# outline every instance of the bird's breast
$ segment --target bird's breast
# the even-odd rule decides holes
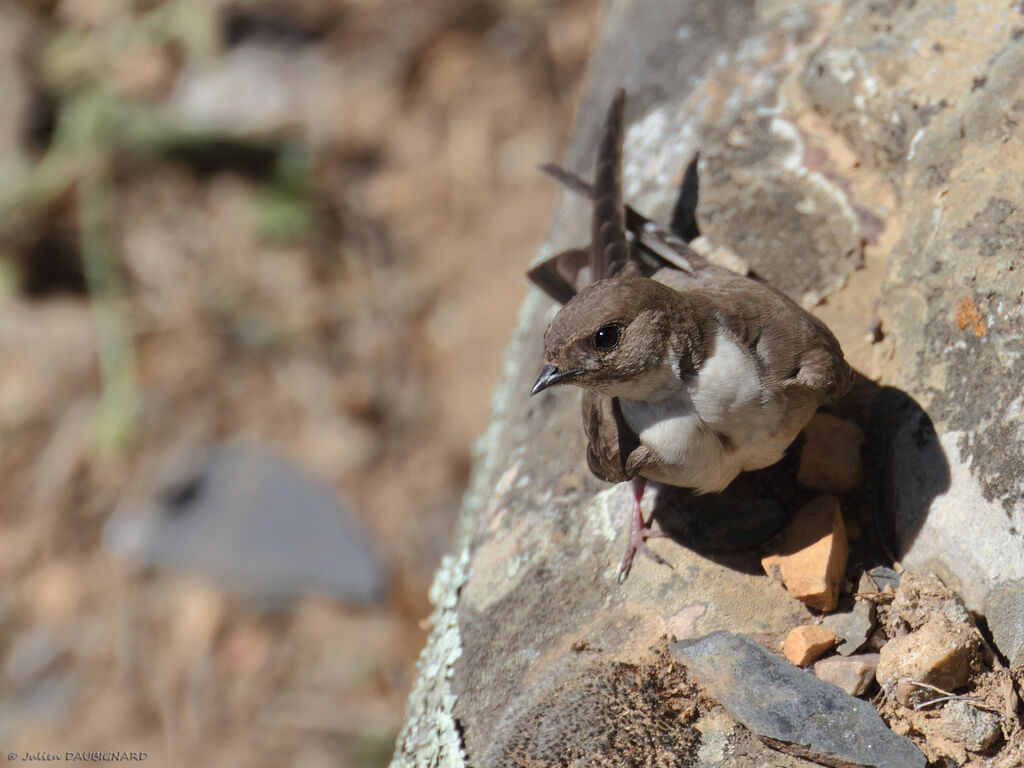
[[[670,392],[659,388],[660,400],[619,398],[624,419],[640,440],[657,458],[650,466],[641,469],[640,474],[652,480],[706,492],[721,491],[742,471],[762,468],[779,460],[797,432],[787,428],[783,398],[765,385],[751,356],[723,331],[715,339],[712,353],[696,373],[676,380]]]

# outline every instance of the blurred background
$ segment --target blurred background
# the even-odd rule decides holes
[[[354,767],[387,765],[425,636],[429,580],[450,539],[470,467],[472,440],[486,428],[490,397],[525,289],[523,273],[546,231],[555,190],[535,166],[560,156],[596,25],[598,0],[0,0],[0,664],[0,747],[9,752],[147,751],[149,765]]]

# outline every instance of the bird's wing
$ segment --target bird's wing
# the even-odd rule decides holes
[[[814,392],[820,404],[829,399],[842,397],[852,386],[852,371],[845,359],[838,341],[826,325],[783,294],[770,286],[752,281],[754,291],[765,298],[764,309],[760,310],[756,319],[750,317],[750,310],[743,326],[756,330],[756,337],[752,338],[754,355],[772,378],[788,389],[799,388]],[[730,294],[728,300],[732,306],[737,306],[736,297]]]
[[[589,248],[574,248],[559,253],[541,262],[527,272],[527,278],[554,300],[564,305],[578,292],[580,272],[586,272],[591,256]]]
[[[625,92],[620,89],[613,99],[600,135],[594,185],[575,174],[554,164],[544,164],[541,169],[571,191],[590,199],[593,204],[589,281],[630,274],[646,276],[663,267],[673,267],[692,277],[709,268],[719,270],[690,248],[684,240],[669,230],[660,226],[623,202],[622,183],[622,165]],[[556,300],[564,304],[581,288],[581,269],[577,266],[569,279],[564,264],[569,253],[577,264],[580,248],[554,255],[528,271],[528,278]],[[631,248],[626,235],[627,229],[633,236],[637,248]]]
[[[765,378],[784,388],[802,388],[812,391],[820,402],[845,395],[852,383],[852,372],[835,337],[825,324],[772,285],[720,269],[702,273],[699,282],[672,269],[661,269],[652,278],[682,292],[693,291],[711,303],[718,318],[750,353]]]
[[[626,235],[622,190],[622,158],[625,128],[624,123],[625,91],[620,88],[615,94],[600,132],[593,190],[593,200],[590,280],[595,282],[621,273],[629,261],[629,247]]]
[[[692,276],[705,269],[717,270],[722,268],[713,265],[691,248],[687,242],[670,230],[658,224],[627,204],[623,208],[626,229],[634,236],[636,244],[640,247],[639,251],[633,251],[632,255],[648,269],[672,267]],[[542,170],[569,190],[587,198],[594,199],[594,187],[576,174],[557,165],[549,163],[541,166]]]
[[[584,429],[588,440],[587,459],[589,468],[594,475],[608,482],[621,482],[632,479],[649,459],[650,450],[641,445],[637,436],[625,422],[617,399],[584,390],[581,401]]]

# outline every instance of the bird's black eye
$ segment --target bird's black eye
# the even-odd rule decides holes
[[[606,325],[597,330],[594,336],[593,341],[595,347],[601,349],[608,349],[614,347],[617,343],[619,339],[619,332],[617,327],[613,325]]]

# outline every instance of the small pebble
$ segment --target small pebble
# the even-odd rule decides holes
[[[837,643],[836,635],[825,627],[813,625],[803,625],[795,628],[790,632],[783,644],[783,653],[794,665],[803,666],[813,662]]]
[[[882,648],[876,675],[884,690],[901,704],[908,707],[936,698],[942,694],[913,684],[925,683],[947,691],[954,691],[966,684],[979,656],[979,640],[968,625],[954,623],[942,614],[933,617],[918,630],[891,640]]]
[[[936,614],[941,614],[955,624],[970,624],[971,618],[961,598],[942,583],[937,577],[905,571],[901,576],[896,595],[889,607],[890,634],[902,634],[905,629],[915,630],[922,626]]]
[[[979,752],[987,750],[1001,736],[1000,719],[995,713],[980,709],[965,701],[951,701],[944,705],[942,712],[942,733],[972,751]]]
[[[870,577],[879,591],[884,591],[888,586],[894,591],[898,588],[900,580],[900,576],[898,572],[891,568],[883,566],[876,566],[867,572]]]
[[[832,614],[824,618],[823,624],[835,633],[841,641],[837,648],[838,653],[847,656],[852,655],[863,647],[875,626],[875,611],[873,603],[866,599],[855,599],[853,611]],[[874,584],[866,574],[862,574],[857,591],[859,593],[874,591]]]
[[[820,679],[838,686],[853,696],[860,696],[867,691],[874,679],[879,659],[879,654],[864,654],[850,657],[834,656],[816,662],[813,667],[815,675]]]

